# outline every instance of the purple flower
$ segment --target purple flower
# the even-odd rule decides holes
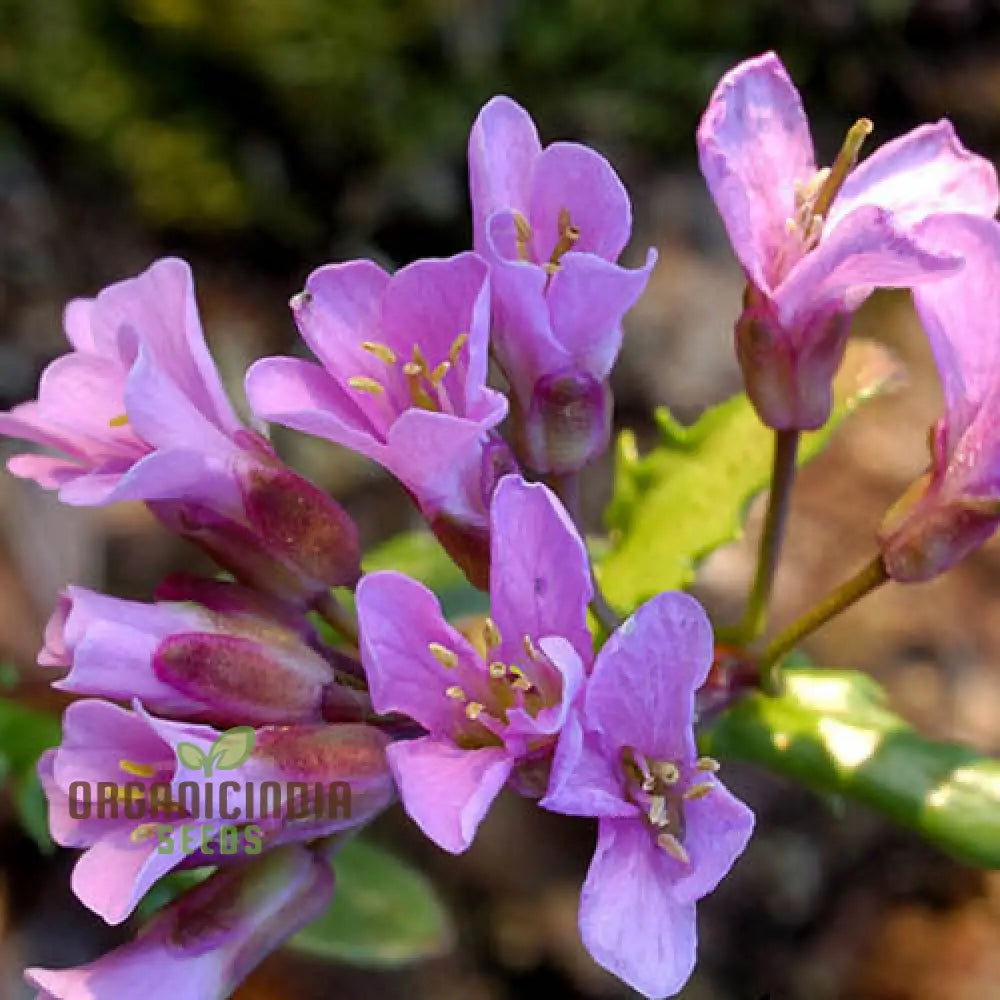
[[[305,290],[291,301],[297,326],[321,364],[288,358],[270,358],[257,362],[247,374],[246,390],[257,416],[340,443],[382,464],[404,484],[444,543],[475,578],[485,579],[487,508],[497,476],[511,465],[505,447],[492,430],[506,415],[506,398],[486,386],[489,326],[487,266],[469,252],[446,260],[422,260],[390,276],[370,260],[325,266],[310,274]]]
[[[221,733],[208,727],[156,719],[137,708],[132,712],[103,701],[85,700],[73,703],[64,714],[62,744],[42,756],[38,770],[49,805],[49,825],[54,840],[62,846],[85,849],[73,871],[72,888],[82,902],[113,925],[126,919],[148,889],[163,875],[180,865],[216,864],[239,859],[284,842],[306,840],[364,824],[391,802],[395,793],[385,759],[386,737],[373,727],[357,725],[269,726],[253,731],[252,753],[236,770],[228,767],[217,781],[210,768],[180,762],[182,743],[194,748],[201,759],[210,759]],[[334,810],[311,799],[317,783],[325,787],[335,781],[349,784],[344,807]],[[219,843],[219,833],[225,825],[237,829],[227,844]],[[273,782],[277,799],[263,796],[263,783]],[[230,786],[223,799],[223,781]]]
[[[19,454],[9,461],[12,473],[59,492],[60,499],[70,504],[95,505],[124,500],[148,500],[157,515],[176,530],[201,543],[241,579],[289,597],[311,597],[333,585],[354,583],[360,570],[357,531],[344,511],[316,488],[285,468],[265,440],[242,425],[231,407],[206,346],[197,311],[190,267],[179,259],[163,259],[138,276],[111,286],[92,299],[71,301],[65,313],[65,330],[74,350],[53,362],[42,375],[38,399],[0,415],[0,434],[29,440],[55,451],[57,455]]]
[[[764,422],[777,429],[811,429],[822,425],[831,413],[831,381],[842,359],[851,315],[875,287],[908,287],[952,272],[959,260],[945,248],[930,248],[913,234],[913,226],[934,213],[960,211],[991,217],[999,206],[996,173],[988,162],[963,148],[948,121],[922,126],[887,144],[852,171],[861,143],[873,126],[865,119],[853,127],[832,169],[819,171],[801,99],[779,59],[772,53],[742,63],[722,77],[697,131],[701,168],[748,281],[743,313],[736,325],[736,348],[750,397]]]
[[[40,991],[36,1000],[117,1000],[140,996],[147,1000],[224,1000],[274,948],[321,914],[333,896],[334,881],[330,866],[316,853],[302,846],[287,846],[235,868],[220,871],[174,900],[153,917],[135,940],[82,967],[57,970],[31,968],[24,973],[29,984]]]
[[[964,268],[944,280],[914,288],[914,301],[940,372],[944,392],[945,414],[930,431],[931,465],[888,514],[880,530],[880,543],[888,576],[900,582],[924,581],[947,569],[988,539],[1000,524],[1000,227],[995,221],[964,215],[940,215],[927,220],[918,230],[921,241],[964,255]]]
[[[622,343],[622,318],[642,294],[657,255],[650,249],[644,268],[628,271],[616,263],[631,234],[631,208],[626,190],[608,162],[592,149],[575,143],[557,142],[543,149],[529,113],[507,97],[496,97],[484,106],[472,128],[468,149],[475,248],[491,265],[494,352],[512,387],[521,448],[527,463],[538,472],[575,472],[608,445],[611,407],[606,381]]]
[[[427,730],[427,736],[390,745],[388,755],[406,811],[430,838],[446,850],[457,853],[467,848],[495,796],[510,778],[523,792],[539,794],[538,781],[593,655],[585,617],[592,590],[586,551],[566,513],[547,489],[507,475],[496,490],[491,511],[491,614],[479,647],[445,620],[436,597],[420,584],[397,572],[380,572],[364,577],[357,591],[363,661],[376,711],[408,714]]]
[[[41,665],[71,668],[53,687],[78,695],[88,695],[128,702],[135,698],[160,715],[221,725],[318,722],[322,720],[360,721],[366,706],[356,693],[337,684],[333,664],[320,651],[307,618],[236,584],[200,581],[189,589],[212,606],[199,605],[188,600],[168,600],[152,605],[112,598],[78,587],[67,587],[46,629],[46,643],[38,659]]]
[[[693,733],[694,693],[705,681],[713,657],[713,632],[704,611],[694,599],[681,593],[663,593],[646,603],[614,633],[598,655],[579,708],[571,713],[558,743],[548,792],[540,805],[557,812],[599,818],[598,845],[582,891],[580,914],[581,937],[596,960],[649,998],[673,995],[681,989],[694,967],[696,944],[695,903],[714,889],[746,846],[753,828],[753,813],[713,778],[717,762],[698,757]]]

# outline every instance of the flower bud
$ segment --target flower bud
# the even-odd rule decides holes
[[[538,473],[562,475],[577,472],[599,455],[607,448],[610,438],[613,401],[607,382],[597,380],[583,370],[565,373],[544,375],[535,383],[528,414],[516,414],[522,421],[517,431],[525,464]]]

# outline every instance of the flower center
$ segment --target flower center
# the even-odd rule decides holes
[[[717,786],[712,777],[719,769],[719,763],[710,757],[699,757],[693,766],[696,774],[704,776],[704,781],[693,781],[691,776],[685,776],[680,762],[655,760],[627,747],[623,752],[623,765],[626,776],[626,797],[644,812],[643,818],[658,846],[676,860],[686,864],[691,861],[684,844],[686,833],[684,804],[709,794]]]
[[[495,654],[502,642],[501,632],[492,620],[487,618],[482,631],[485,654],[472,669],[459,670],[461,660],[455,651],[438,642],[428,643],[428,650],[447,671],[456,671],[455,680],[461,682],[448,685],[443,692],[444,697],[462,706],[465,718],[479,728],[462,727],[457,740],[461,745],[480,746],[484,737],[491,744],[491,736],[503,741],[503,733],[509,722],[509,712],[513,709],[522,709],[533,717],[552,700],[538,672],[553,669],[548,659],[528,634],[522,637],[525,660],[523,665],[507,662]]]
[[[564,207],[559,210],[557,221],[557,240],[547,261],[542,265],[548,276],[548,281],[560,269],[562,257],[573,248],[580,238],[582,232],[572,222],[569,210]],[[530,248],[533,232],[531,225],[523,214],[515,210],[513,213],[516,231],[516,244],[518,259],[527,262],[533,262]]]
[[[461,358],[463,349],[469,340],[469,334],[463,332],[458,335],[450,346],[447,357],[434,366],[430,364],[419,344],[414,343],[410,360],[402,361],[390,346],[376,341],[363,341],[360,347],[376,358],[389,369],[388,375],[392,377],[397,371],[401,373],[404,387],[403,408],[415,407],[454,415],[456,411],[445,383],[446,376],[455,369],[461,378],[462,372]],[[348,385],[357,392],[383,397],[387,396],[387,386],[385,381],[369,375],[357,375],[348,379]],[[400,381],[397,374],[394,381]]]

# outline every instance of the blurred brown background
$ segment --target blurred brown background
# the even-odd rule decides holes
[[[662,254],[647,296],[634,311],[615,383],[619,421],[648,428],[650,407],[666,402],[685,418],[739,388],[730,339],[742,284],[694,162],[693,127],[716,78],[736,60],[774,46],[805,93],[822,162],[832,157],[847,126],[863,113],[875,119],[877,142],[940,114],[952,117],[967,144],[995,160],[1000,156],[1000,4],[967,0],[548,0],[0,0],[0,407],[30,398],[43,365],[63,351],[61,305],[174,252],[193,261],[209,340],[235,394],[250,359],[296,347],[285,303],[314,265],[366,255],[390,265],[467,248],[470,237],[464,174],[465,135],[480,105],[494,92],[508,92],[533,111],[544,139],[578,138],[609,154],[632,192],[636,218],[633,260],[654,243]],[[701,964],[683,997],[692,1000],[987,1000],[1000,997],[1000,877],[963,868],[860,809],[835,807],[756,773],[730,768],[726,779],[759,813],[759,834],[733,874],[701,907]],[[611,998],[629,993],[590,963],[576,939],[575,899],[593,841],[590,825],[547,815],[512,797],[500,802],[470,853],[456,862],[423,842],[397,814],[381,820],[376,830],[439,880],[458,920],[460,947],[454,955],[405,972],[365,973],[275,956],[237,993],[241,999],[363,997],[495,1000],[517,997]],[[938,583],[886,589],[816,636],[811,648],[821,662],[870,669],[890,687],[896,709],[931,733],[1000,753],[1000,548],[995,543]],[[776,618],[785,621],[869,556],[879,515],[925,463],[925,431],[939,410],[936,376],[905,296],[881,296],[858,318],[858,331],[892,343],[910,366],[910,387],[863,410],[802,478],[778,586]],[[157,530],[141,509],[67,510],[34,487],[0,478],[0,659],[5,687],[33,705],[55,705],[33,664],[42,626],[60,587],[71,580],[143,600],[166,570],[198,565],[191,553]],[[22,998],[21,966],[83,962],[117,938],[69,897],[69,855],[42,858],[3,805],[0,812],[0,998]],[[417,523],[400,490],[374,468],[319,441],[281,436],[289,461],[341,497],[372,542]],[[701,594],[722,615],[735,616],[751,569],[756,506],[748,542],[714,555],[702,573]],[[594,469],[588,484],[588,513],[596,529],[606,493],[606,469]]]

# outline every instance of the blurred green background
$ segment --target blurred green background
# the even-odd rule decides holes
[[[236,391],[247,363],[265,353],[297,349],[285,302],[313,267],[332,260],[369,255],[390,266],[467,249],[470,239],[465,172],[466,134],[479,107],[494,93],[509,93],[533,113],[544,140],[578,138],[608,154],[633,194],[636,227],[630,258],[656,244],[662,256],[646,297],[633,313],[615,385],[618,420],[647,427],[650,407],[666,401],[684,418],[739,388],[730,339],[742,282],[697,171],[692,133],[714,83],[736,60],[777,48],[807,99],[821,162],[831,159],[847,126],[864,114],[877,123],[873,146],[925,120],[950,115],[967,145],[995,160],[1000,152],[1000,4],[991,0],[204,0],[0,0],[0,407],[33,397],[41,368],[65,349],[59,318],[64,302],[145,267],[157,255],[177,252],[193,261],[207,332],[227,381]],[[1000,881],[962,868],[861,810],[831,806],[735,767],[726,778],[759,811],[761,832],[735,874],[702,909],[703,963],[684,996],[690,1000],[985,1000],[1000,996]],[[365,997],[500,1000],[510,997],[615,997],[627,994],[583,955],[575,930],[576,894],[592,844],[590,826],[539,814],[518,799],[505,799],[466,858],[446,859],[392,816],[378,830],[441,881],[459,920],[461,952],[412,973],[364,975],[275,959],[239,995],[249,998]],[[873,669],[893,693],[894,707],[932,733],[1000,751],[1000,622],[992,609],[1000,591],[1000,561],[990,548],[944,580],[924,588],[887,590],[817,639],[814,652],[827,663]],[[897,399],[872,404],[803,478],[777,594],[783,622],[870,554],[872,526],[925,461],[924,434],[939,405],[937,382],[904,295],[873,301],[858,326],[896,346],[911,366],[911,390]],[[33,662],[56,592],[70,580],[144,600],[164,572],[199,564],[135,507],[73,512],[5,475],[0,485],[0,686],[43,710],[57,707]],[[26,960],[68,965],[89,958],[113,937],[68,897],[69,854],[41,857],[6,805],[0,806],[0,998],[20,998],[19,970]],[[323,444],[284,435],[279,438],[294,464],[343,498],[370,543],[417,523],[398,487],[368,465]],[[718,555],[704,570],[700,592],[713,607],[733,615],[753,564],[750,543]],[[602,468],[588,482],[588,513],[595,527],[607,492]]]

